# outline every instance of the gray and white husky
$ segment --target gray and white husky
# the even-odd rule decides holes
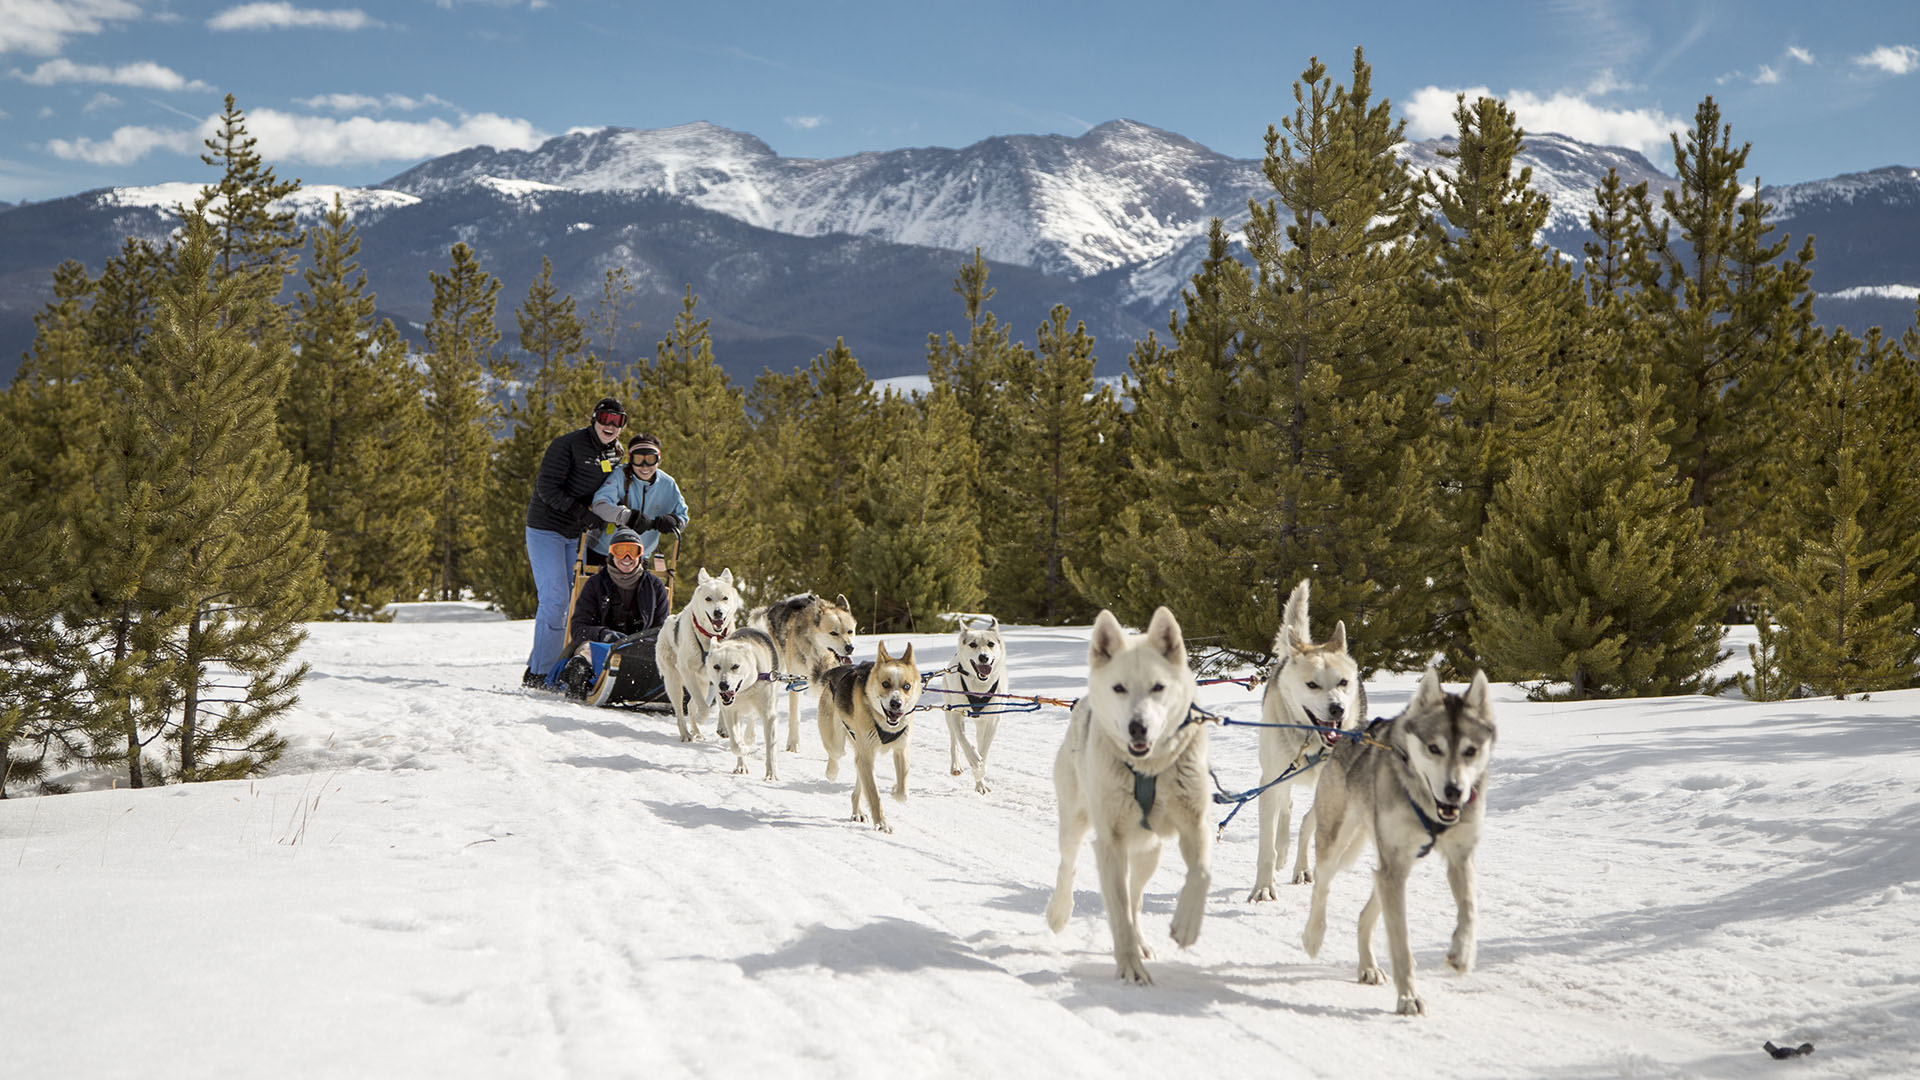
[[[1431,850],[1442,856],[1456,907],[1456,923],[1446,960],[1457,972],[1469,972],[1475,959],[1477,902],[1473,856],[1483,826],[1489,761],[1496,735],[1486,676],[1477,670],[1465,694],[1445,693],[1436,671],[1429,669],[1404,713],[1371,725],[1361,740],[1342,740],[1320,779],[1315,809],[1316,876],[1303,944],[1309,956],[1317,955],[1324,936],[1326,900],[1330,883],[1372,839],[1378,855],[1373,890],[1358,920],[1359,981],[1370,985],[1385,981],[1371,948],[1373,925],[1384,910],[1399,1014],[1423,1014],[1424,1006],[1414,987],[1414,963],[1408,941],[1406,883],[1414,864]]]
[[[991,695],[1011,693],[1006,669],[1004,644],[996,619],[988,616],[984,627],[963,625],[958,634],[955,661],[943,677],[942,706],[950,736],[950,774],[962,776],[962,755],[972,771],[977,793],[985,794],[991,791],[986,778],[986,760],[998,725],[997,703]],[[974,719],[974,740],[968,740],[965,730],[967,717]]]
[[[1259,746],[1262,785],[1272,784],[1258,796],[1259,840],[1255,881],[1250,899],[1257,902],[1276,899],[1275,880],[1281,871],[1289,841],[1294,786],[1311,792],[1325,766],[1323,758],[1339,740],[1332,731],[1307,731],[1307,727],[1354,730],[1364,725],[1368,705],[1355,660],[1348,654],[1345,621],[1336,622],[1332,637],[1322,644],[1311,641],[1308,614],[1309,582],[1302,579],[1289,596],[1273,646],[1274,666],[1264,690]],[[1302,825],[1293,878],[1294,884],[1310,881],[1308,851],[1314,820],[1311,810]],[[1300,770],[1294,779],[1272,783],[1289,769]]]
[[[850,663],[855,647],[855,621],[845,596],[837,595],[833,601],[808,592],[750,611],[748,625],[766,632],[775,641],[780,672],[808,679],[806,693],[818,699],[826,672]],[[788,692],[789,719],[787,753],[799,751],[799,719],[802,691]]]
[[[747,626],[736,630],[712,646],[705,659],[706,676],[713,704],[717,706],[719,724],[723,727],[736,758],[735,776],[747,773],[746,748],[755,737],[754,720],[759,720],[765,742],[765,780],[777,780],[774,710],[778,685],[772,680],[777,668],[774,641],[763,632]]]
[[[1145,634],[1131,640],[1111,613],[1103,610],[1096,619],[1090,644],[1088,693],[1073,707],[1067,735],[1055,759],[1054,781],[1059,803],[1059,865],[1056,886],[1046,910],[1048,926],[1058,934],[1072,914],[1074,878],[1080,845],[1090,832],[1119,978],[1151,984],[1144,962],[1152,957],[1140,931],[1142,891],[1159,862],[1163,836],[1177,835],[1187,870],[1172,920],[1172,939],[1183,948],[1198,940],[1211,878],[1210,864],[1213,829],[1204,817],[1210,802],[1207,726],[1190,715],[1197,688],[1187,664],[1183,635],[1172,613],[1163,606],[1155,611]]]
[[[680,612],[668,617],[657,639],[656,658],[670,704],[674,710],[682,742],[702,739],[701,723],[706,717],[709,699],[705,661],[710,649],[736,627],[743,602],[730,569],[724,569],[718,577],[711,576],[703,566],[698,572],[695,590]]]

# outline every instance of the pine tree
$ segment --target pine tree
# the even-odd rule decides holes
[[[334,598],[331,608],[335,618],[371,618],[394,600],[418,598],[431,580],[432,521],[424,512],[434,501],[424,376],[410,363],[406,344],[388,319],[375,324],[375,299],[355,258],[361,245],[338,196],[312,237],[313,257],[303,276],[307,289],[296,298],[295,349],[280,430],[295,462],[308,468],[308,501],[314,525],[327,535],[323,569]]]
[[[1439,153],[1454,164],[1449,175],[1428,178],[1426,185],[1440,212],[1430,226],[1439,254],[1436,288],[1438,353],[1442,360],[1442,406],[1438,428],[1446,521],[1434,560],[1433,591],[1444,600],[1442,631],[1449,659],[1458,672],[1475,668],[1468,633],[1468,606],[1461,553],[1470,549],[1484,527],[1494,491],[1517,461],[1536,453],[1553,434],[1551,422],[1562,397],[1556,362],[1583,307],[1578,289],[1554,251],[1533,242],[1548,218],[1549,201],[1530,187],[1531,169],[1515,167],[1524,136],[1505,104],[1483,96],[1469,106],[1461,96],[1454,115],[1460,133],[1454,146]]]
[[[528,359],[502,358],[495,368],[502,382],[521,385],[523,393],[506,407],[507,436],[495,447],[485,490],[479,532],[482,542],[474,560],[482,590],[513,618],[531,617],[538,604],[525,545],[525,512],[544,453],[554,439],[580,426],[603,391],[597,363],[586,356],[586,333],[576,314],[576,301],[553,284],[551,260],[543,257],[543,265],[517,312],[520,351]]]
[[[1256,287],[1216,425],[1189,428],[1196,447],[1180,474],[1217,476],[1216,503],[1203,516],[1163,521],[1149,540],[1169,575],[1167,602],[1181,611],[1190,639],[1211,639],[1247,656],[1266,655],[1287,593],[1302,576],[1315,578],[1316,611],[1345,620],[1364,671],[1411,664],[1429,655],[1438,639],[1425,583],[1433,574],[1436,454],[1428,437],[1435,397],[1412,286],[1430,263],[1417,188],[1395,151],[1403,136],[1386,103],[1372,100],[1370,69],[1357,49],[1350,84],[1336,89],[1316,59],[1294,86],[1296,109],[1281,132],[1270,128],[1264,168],[1276,200],[1253,207],[1245,238],[1257,272]],[[1188,388],[1183,399],[1202,411],[1184,423],[1215,415],[1216,406]]]
[[[153,343],[154,363],[135,396],[143,441],[154,454],[140,480],[152,491],[150,528],[170,553],[160,588],[145,583],[163,621],[184,624],[160,644],[173,659],[173,740],[181,779],[204,780],[253,775],[276,759],[285,745],[270,722],[292,705],[307,666],[286,666],[305,634],[301,621],[319,614],[325,601],[319,537],[308,524],[305,474],[277,438],[260,438],[262,425],[269,431],[290,364],[288,353],[249,340],[264,289],[248,276],[277,274],[271,265],[224,278],[215,275],[217,233],[206,221],[190,217],[186,240],[160,298],[164,315]]]
[[[1067,555],[1085,552],[1095,558],[1104,514],[1112,509],[1111,489],[1102,484],[1096,467],[1117,421],[1118,407],[1110,391],[1094,388],[1094,340],[1079,323],[1069,329],[1069,309],[1057,304],[1036,332],[1036,352],[1021,350],[1007,359],[1004,379],[1008,438],[996,444],[985,506],[995,517],[986,549],[988,607],[1001,617],[1050,624],[1088,621],[1096,611],[1073,588],[1064,571]]]
[[[756,520],[750,508],[761,490],[759,470],[752,457],[745,393],[733,385],[713,354],[709,319],[698,317],[698,299],[689,286],[669,334],[658,343],[654,363],[638,371],[638,387],[632,408],[645,430],[662,440],[663,466],[673,476],[689,506],[689,523],[678,542],[678,567],[689,580],[696,568],[734,568],[737,576],[762,561],[770,533],[765,523]]]
[[[857,593],[849,570],[851,550],[860,528],[861,464],[875,460],[874,446],[882,434],[877,423],[878,404],[871,380],[841,339],[830,352],[814,358],[808,369],[785,375],[767,371],[757,380],[749,402],[759,421],[756,431],[758,490],[755,519],[768,527],[769,543],[765,565],[750,570],[760,594],[780,596],[808,590],[827,596]]]
[[[877,402],[873,417],[878,435],[858,476],[859,524],[848,545],[848,594],[858,613],[869,617],[869,633],[920,632],[946,628],[937,616],[944,612],[976,610],[981,594],[980,528],[965,492],[965,468],[947,449],[967,439],[968,418],[949,388],[939,388],[925,398],[911,402],[891,390]]]
[[[497,410],[489,400],[484,379],[495,360],[492,351],[500,338],[494,319],[500,281],[482,268],[469,245],[457,242],[450,250],[451,262],[445,274],[429,272],[434,291],[431,319],[426,328],[429,430],[433,441],[434,480],[438,501],[434,509],[435,592],[444,600],[456,599],[476,583],[480,569],[475,565],[484,525],[483,516]],[[524,528],[524,505],[519,522]]]
[[[1625,410],[1630,419],[1618,420],[1600,402],[1578,401],[1558,440],[1518,463],[1496,490],[1486,527],[1467,560],[1474,646],[1496,678],[1565,684],[1572,698],[1714,691],[1710,670],[1720,658],[1719,596],[1727,572],[1703,538],[1703,512],[1688,502],[1688,483],[1667,463],[1651,388],[1642,388]]]
[[[1767,588],[1783,631],[1779,662],[1786,683],[1836,695],[1911,686],[1920,657],[1912,592],[1920,560],[1920,479],[1914,475],[1915,409],[1920,407],[1913,365],[1875,329],[1864,341],[1838,330],[1826,340],[1793,415],[1793,439],[1778,470],[1782,528],[1775,534],[1773,554],[1764,560]]]
[[[1691,504],[1705,510],[1709,537],[1722,560],[1737,568],[1726,601],[1731,606],[1750,603],[1759,582],[1756,534],[1768,531],[1759,513],[1769,504],[1756,475],[1768,447],[1783,439],[1786,391],[1793,372],[1808,365],[1817,345],[1811,317],[1811,240],[1793,258],[1783,259],[1789,240],[1769,241],[1774,228],[1764,220],[1772,208],[1758,199],[1759,181],[1747,195],[1740,178],[1750,146],[1735,147],[1712,97],[1703,100],[1685,140],[1672,136],[1679,189],[1662,195],[1663,222],[1647,216],[1640,224],[1660,265],[1660,281],[1633,294],[1633,318],[1643,332],[1635,343],[1666,398],[1665,407],[1675,422],[1668,436],[1674,464],[1691,482]],[[1678,245],[1670,237],[1669,222],[1678,229]]]

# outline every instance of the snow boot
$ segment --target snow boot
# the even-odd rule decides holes
[[[576,656],[570,659],[561,672],[560,682],[567,697],[581,700],[585,699],[593,681],[592,663],[585,658]]]

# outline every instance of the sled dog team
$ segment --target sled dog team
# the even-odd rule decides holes
[[[1261,707],[1259,835],[1252,901],[1273,900],[1288,845],[1293,787],[1316,794],[1303,823],[1291,881],[1313,884],[1303,946],[1314,957],[1323,943],[1329,885],[1371,843],[1377,853],[1372,892],[1358,918],[1359,982],[1385,982],[1372,950],[1372,930],[1383,913],[1399,1013],[1422,1014],[1408,938],[1406,883],[1415,864],[1430,852],[1442,857],[1457,912],[1446,963],[1464,974],[1474,962],[1477,905],[1473,856],[1484,818],[1488,765],[1496,734],[1486,676],[1477,670],[1464,693],[1447,692],[1431,668],[1397,717],[1367,723],[1367,698],[1341,622],[1324,643],[1310,640],[1306,580],[1289,595],[1276,636]],[[1075,703],[1052,771],[1059,807],[1059,869],[1045,918],[1056,933],[1069,922],[1080,847],[1090,835],[1119,978],[1150,984],[1140,902],[1166,836],[1176,836],[1187,873],[1176,902],[1170,936],[1182,948],[1197,940],[1212,879],[1208,726],[1194,708],[1197,686],[1176,617],[1161,606],[1142,635],[1129,636],[1109,611],[1093,623],[1087,693]],[[659,634],[658,660],[683,741],[697,740],[711,704],[743,775],[757,720],[765,747],[765,777],[775,779],[776,694],[795,676],[818,698],[817,720],[833,781],[849,748],[855,765],[851,817],[889,833],[873,769],[883,752],[893,752],[894,799],[905,801],[910,717],[924,690],[912,647],[894,657],[880,644],[875,661],[852,664],[855,622],[844,597],[797,596],[751,611],[739,628],[742,601],[729,570],[714,578],[702,569],[692,598]],[[961,629],[954,663],[942,675],[953,776],[962,775],[963,755],[979,793],[987,793],[986,762],[996,727],[989,696],[1010,692],[998,624]],[[788,688],[787,753],[799,750],[800,690]],[[969,714],[976,722],[972,741],[963,730]]]

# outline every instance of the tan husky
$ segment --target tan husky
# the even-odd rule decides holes
[[[879,645],[876,660],[825,671],[817,719],[828,758],[826,778],[833,781],[838,776],[839,760],[851,741],[856,772],[852,796],[852,821],[868,821],[862,810],[863,797],[871,810],[874,826],[882,832],[893,832],[881,809],[874,770],[876,759],[885,748],[893,751],[896,782],[891,794],[895,800],[906,801],[910,716],[923,688],[910,643],[902,657],[890,657],[883,643]]]
[[[855,621],[844,594],[830,601],[813,593],[797,594],[777,603],[753,609],[748,616],[748,625],[766,632],[775,642],[780,672],[808,680],[805,694],[820,695],[823,677],[829,670],[850,663],[855,647]],[[789,690],[787,753],[799,752],[799,718],[803,691]]]

